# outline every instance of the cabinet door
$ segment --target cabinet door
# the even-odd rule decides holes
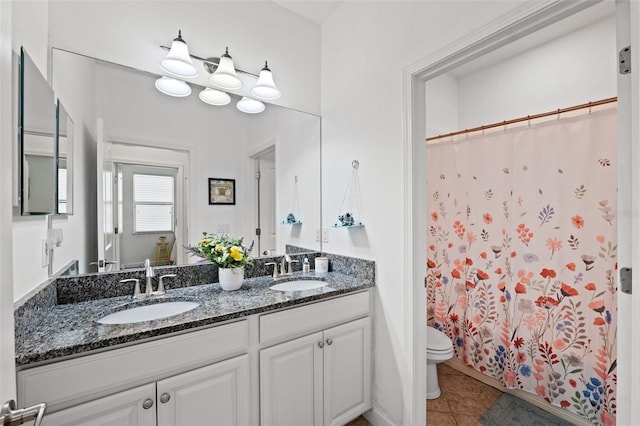
[[[194,370],[157,382],[158,408],[158,426],[194,426],[198,425],[243,426],[249,424],[250,409],[249,356],[243,355],[208,366]]]
[[[271,347],[260,351],[260,390],[261,426],[322,426],[322,390],[323,386],[322,367],[323,337],[322,333],[317,333]]]
[[[371,374],[370,319],[366,318],[326,330],[324,334],[324,425],[342,425],[356,416],[371,408],[371,392],[370,388]]]
[[[43,418],[42,425],[51,426],[155,426],[156,422],[155,384],[149,384],[122,392],[50,414],[46,414]]]

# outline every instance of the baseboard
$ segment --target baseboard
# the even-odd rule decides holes
[[[398,426],[390,420],[386,415],[375,408],[375,407],[370,410],[364,413],[363,416],[370,423],[374,426]]]
[[[508,393],[550,413],[577,426],[594,426],[590,422],[578,415],[567,411],[563,409],[550,404],[546,401],[538,396],[522,390],[514,389],[506,389],[499,381],[465,365],[461,360],[455,358],[445,362],[445,364],[454,369],[483,383],[499,390],[504,393]]]

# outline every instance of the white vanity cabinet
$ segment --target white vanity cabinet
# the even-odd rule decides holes
[[[45,426],[156,426],[155,384],[148,384],[87,403],[51,414],[45,414],[41,424]]]
[[[332,327],[260,350],[260,405],[262,426],[302,425],[342,425],[370,408],[371,357],[370,328],[370,317],[366,317]],[[312,305],[283,312],[264,316],[261,322],[261,337],[275,339],[279,332],[286,335],[327,322],[331,323],[343,315],[356,317],[368,312],[368,293],[360,293],[320,304]]]
[[[49,426],[181,426],[186,425],[243,426],[249,424],[249,355],[234,358],[161,380],[157,382],[132,389],[63,410],[44,417],[42,425]]]
[[[245,425],[249,423],[247,405],[250,398],[250,369],[248,349],[249,331],[248,320],[237,322],[72,359],[24,370],[18,371],[18,398],[21,404],[30,404],[34,399],[47,402],[44,420],[45,425],[110,425],[114,426],[137,425],[183,425],[194,424]]]
[[[242,426],[250,424],[250,376],[249,355],[244,355],[221,362],[157,382],[157,404],[158,426],[210,425],[215,426]]]
[[[370,292],[366,290],[308,304],[250,316],[233,322],[130,345],[18,371],[18,405],[29,406],[41,401],[48,405],[42,424],[48,426],[192,426],[209,425],[232,426],[259,425],[264,426],[341,425],[370,409],[371,357]]]

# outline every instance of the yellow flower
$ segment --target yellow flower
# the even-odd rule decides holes
[[[235,246],[232,246],[230,250],[230,255],[234,260],[238,261],[242,260],[242,259],[244,255],[242,251],[239,247]]]
[[[200,241],[200,244],[204,245],[208,244],[213,240],[209,238],[205,238]]]
[[[216,251],[223,251],[224,249],[225,248],[221,245],[216,245],[215,248]]]

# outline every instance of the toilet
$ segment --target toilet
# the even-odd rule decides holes
[[[427,390],[426,395],[427,399],[434,399],[439,397],[441,393],[438,380],[436,364],[443,362],[452,358],[454,354],[452,343],[448,336],[433,327],[427,326],[427,347],[426,351],[427,365]]]

